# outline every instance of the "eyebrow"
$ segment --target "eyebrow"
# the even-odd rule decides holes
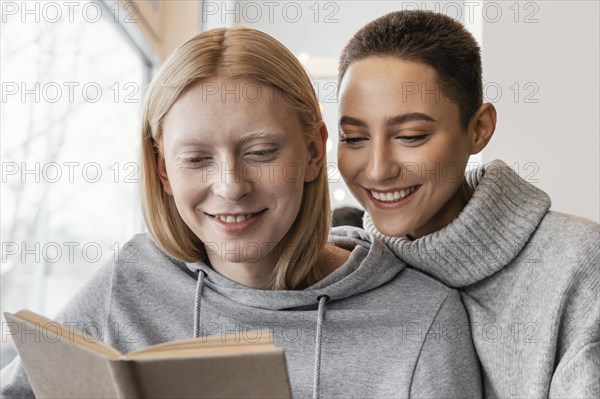
[[[423,113],[417,112],[413,112],[411,113],[397,115],[386,120],[386,125],[387,127],[408,122],[420,120],[420,121],[437,122],[434,118],[429,115]],[[347,116],[342,116],[339,121],[339,125],[349,125],[361,127],[368,127],[366,123],[359,119]]]
[[[260,129],[254,131],[248,132],[241,135],[238,139],[238,143],[243,143],[252,140],[260,138],[275,138],[286,133],[281,130],[277,129]]]
[[[347,116],[342,116],[339,122],[339,126],[344,125],[351,125],[361,127],[367,127],[367,124],[364,122],[362,120]]]
[[[420,121],[437,122],[434,118],[429,115],[423,113],[417,112],[412,112],[414,113],[409,113],[395,116],[387,120],[386,123],[387,127],[408,122],[415,121]]]
[[[237,140],[238,145],[253,140],[261,138],[270,138],[274,139],[279,136],[286,133],[279,129],[257,129],[257,130],[241,134]],[[186,138],[179,139],[175,142],[177,146],[193,145],[197,145],[206,146],[209,144],[205,139],[197,137]]]

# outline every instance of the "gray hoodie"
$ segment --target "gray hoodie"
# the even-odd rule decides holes
[[[262,290],[245,287],[223,277],[203,263],[187,264],[174,260],[160,251],[147,233],[133,238],[122,257],[100,269],[59,314],[58,321],[76,323],[75,327],[89,332],[124,353],[153,344],[201,335],[239,333],[258,328],[272,328],[276,345],[285,349],[293,395],[296,399],[317,396],[328,398],[481,397],[479,366],[470,336],[466,314],[457,292],[415,270],[406,268],[378,239],[362,230],[351,228],[338,228],[332,233],[331,242],[352,252],[344,265],[319,282],[303,290]],[[2,370],[2,395],[6,398],[34,397],[18,358]],[[136,257],[131,257],[131,248],[136,248]],[[321,339],[315,339],[318,331]]]

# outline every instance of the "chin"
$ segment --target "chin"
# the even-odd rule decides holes
[[[402,226],[398,223],[390,222],[389,220],[384,223],[379,223],[373,219],[373,223],[378,231],[387,236],[394,237],[398,237],[407,235],[407,230]]]

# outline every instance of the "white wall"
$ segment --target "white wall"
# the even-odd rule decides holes
[[[493,139],[482,155],[484,162],[499,158],[516,167],[520,174],[547,192],[552,199],[552,209],[583,216],[598,221],[600,204],[599,194],[600,168],[599,162],[600,142],[599,109],[599,58],[600,40],[599,23],[600,7],[598,1],[536,1],[524,9],[525,2],[521,2],[519,22],[514,21],[514,10],[503,7],[508,16],[497,23],[483,22],[483,48],[484,74],[490,96],[495,98],[494,87],[501,87],[502,95],[495,104],[499,113],[497,130]],[[522,22],[527,14],[538,21],[531,23]],[[515,98],[516,90],[515,81],[520,89],[519,97]]]

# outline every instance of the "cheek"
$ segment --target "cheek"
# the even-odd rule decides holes
[[[205,189],[205,185],[197,177],[190,174],[180,175],[182,174],[175,174],[173,178],[170,179],[173,196],[178,205],[190,206],[189,202],[192,201],[196,202],[201,198]]]
[[[301,197],[304,183],[304,176],[306,171],[297,162],[283,162],[276,165],[274,169],[267,174],[262,174],[257,184],[262,192],[267,193],[270,198],[276,201],[283,201],[293,203],[296,197]]]
[[[464,137],[460,136],[448,143],[444,147],[448,149],[439,155],[439,161],[441,165],[441,178],[445,183],[453,186],[460,185],[464,179],[464,173],[469,157],[469,150],[465,145]]]
[[[275,239],[280,240],[286,232],[290,229],[297,217],[302,203],[304,183],[298,179],[287,179],[281,176],[267,184],[263,185],[263,189],[270,198],[269,203],[275,206],[274,213],[276,223],[273,227],[273,233],[276,235]]]
[[[420,155],[421,171],[426,180],[435,183],[453,184],[462,182],[462,172],[466,164],[468,157],[463,148],[461,140],[453,140],[449,139],[435,144],[423,149]]]
[[[278,184],[282,186],[282,190],[286,191],[291,190],[300,185],[304,184],[304,179],[306,175],[306,166],[298,162],[289,162],[283,164],[278,174],[280,178]]]
[[[357,172],[360,168],[362,161],[362,156],[358,153],[350,155],[349,151],[340,146],[338,149],[338,153],[337,166],[340,173],[345,180],[351,179]]]

